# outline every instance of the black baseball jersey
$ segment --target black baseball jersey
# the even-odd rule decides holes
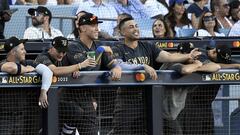
[[[69,50],[67,54],[67,56],[68,60],[71,65],[74,64],[80,63],[87,59],[87,52],[94,51],[95,51],[95,57],[97,60],[99,56],[100,58],[98,62],[96,67],[89,67],[81,69],[81,70],[90,71],[103,69],[110,68],[109,66],[110,66],[113,61],[113,58],[106,53],[102,53],[102,54],[96,51],[97,47],[97,46],[94,41],[90,49],[82,42],[78,39],[78,40],[70,42],[69,46]]]
[[[41,63],[47,66],[52,65],[52,64],[56,66],[56,67],[65,66],[69,66],[69,63],[67,58],[66,55],[63,57],[62,61],[57,61],[53,58],[52,58],[48,52],[46,51],[48,50],[44,51],[40,54],[39,54],[35,60],[35,62]]]
[[[120,44],[118,45],[112,46],[112,49],[114,54],[114,58],[118,59],[122,59],[125,63],[126,62],[133,64],[146,64],[153,67],[155,61],[161,51],[161,49],[157,46],[156,45],[145,42],[138,41],[138,46],[134,49],[131,48],[124,44]]]

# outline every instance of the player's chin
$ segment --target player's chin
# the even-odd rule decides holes
[[[25,61],[26,58],[24,57],[26,56],[22,56],[20,59],[20,61]]]
[[[57,61],[62,61],[63,57],[57,57]]]

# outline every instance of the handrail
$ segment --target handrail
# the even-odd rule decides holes
[[[79,78],[75,79],[70,75],[54,77],[52,87],[72,87],[95,86],[108,86],[131,85],[156,85],[154,84],[163,85],[193,85],[216,84],[240,84],[239,79],[240,81],[240,75],[239,70],[235,69],[225,69],[215,73],[195,73],[187,75],[181,75],[171,70],[161,70],[157,71],[158,76],[158,80],[153,80],[146,74],[142,71],[135,72],[127,71],[123,71],[121,80],[117,81],[112,81],[110,75],[112,74],[108,71],[82,71]],[[15,76],[10,76],[6,73],[0,72],[0,87],[40,87],[41,78],[38,74],[34,73],[28,73],[23,75]],[[135,77],[136,73],[143,73],[146,79],[141,82],[136,81]]]

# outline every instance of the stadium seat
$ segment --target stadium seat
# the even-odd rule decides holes
[[[228,36],[228,35],[230,31],[230,29],[228,29],[220,28],[219,31],[219,33],[222,33],[226,35],[224,36]]]
[[[144,19],[135,19],[139,27],[141,32],[140,35],[142,37],[153,37],[152,30],[152,25],[154,20],[149,19],[145,18],[147,19],[142,20]]]
[[[195,29],[179,29],[179,37],[193,37],[193,36],[196,31]]]

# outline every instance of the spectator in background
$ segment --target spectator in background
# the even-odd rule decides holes
[[[209,11],[209,9],[204,5],[208,4],[208,1],[210,0],[194,0],[194,3],[190,5],[187,9],[188,16],[189,18],[192,22],[192,24],[193,28],[198,29],[199,27],[199,19],[203,14],[204,13]]]
[[[172,34],[176,37],[179,37],[180,35],[179,33],[180,29],[190,29],[192,28],[191,21],[188,19],[186,10],[185,9],[184,4],[187,2],[184,0],[170,0],[169,3],[169,13],[165,16],[166,22],[167,20],[168,27],[169,27],[173,30],[174,34]]]
[[[232,27],[233,23],[227,18],[229,14],[229,5],[227,0],[211,0],[210,6],[211,8],[211,10],[216,17],[217,21],[217,25],[219,29],[230,29]]]
[[[79,27],[78,29],[78,24],[80,17],[86,14],[88,12],[82,11],[81,11],[76,15],[76,19],[74,21],[74,29],[72,33],[67,36],[68,39],[74,39],[79,38],[79,32],[78,31]]]
[[[71,5],[73,2],[73,0],[57,0],[57,4],[60,5]]]
[[[117,19],[118,14],[117,13],[115,9],[112,5],[106,3],[101,0],[89,0],[80,4],[76,13],[76,14],[80,12],[81,11],[85,11],[96,15],[100,18],[115,19]],[[101,34],[104,38],[111,38],[113,34],[113,30],[116,25],[116,22],[112,20],[111,21],[107,20],[108,21],[102,21],[105,22],[99,25]]]
[[[146,19],[151,17],[148,15],[148,11],[146,9],[140,1],[141,0],[117,0],[117,1],[112,3],[112,4],[115,8],[118,14],[126,13],[131,15],[132,17],[136,19],[142,18]]]
[[[236,23],[239,19],[240,21],[240,14],[239,16],[240,12],[240,1],[239,0],[235,0],[233,1],[229,4],[230,8],[230,13],[229,11],[230,15],[230,16],[233,22]]]
[[[153,23],[152,28],[153,37],[156,38],[162,38],[169,37],[167,38],[172,37],[174,36],[172,35],[173,33],[171,29],[172,28],[169,28],[166,22],[167,21],[165,21],[163,16],[159,16]]]
[[[0,3],[0,39],[4,39],[5,38],[4,36],[4,32],[5,22],[8,22],[11,18],[11,13],[9,11],[9,5],[7,0],[1,0]]]
[[[167,8],[169,7],[168,4],[169,6],[168,2],[169,4],[169,0],[157,0],[157,1]]]
[[[204,13],[202,17],[201,17],[199,21],[200,21],[199,24],[199,30],[196,31],[194,35],[196,37],[201,36],[199,37],[206,36],[226,36],[222,33],[219,33],[219,31],[217,27],[217,22],[216,17],[211,13],[213,12],[207,12],[205,13]]]
[[[37,5],[38,4],[38,0],[12,0],[13,4],[18,5]]]
[[[52,39],[55,37],[59,36],[63,36],[62,32],[60,30],[56,29],[50,25],[52,17],[51,11],[47,8],[42,6],[38,6],[36,9],[32,8],[28,9],[28,13],[31,15],[32,19],[32,26],[28,28],[24,31],[24,39]]]
[[[240,20],[238,20],[233,26],[230,30],[230,31],[228,36],[240,36],[240,29],[239,31],[240,27]],[[240,11],[238,14],[239,18],[240,16]]]
[[[114,38],[119,39],[122,37],[120,33],[119,26],[120,21],[126,18],[128,18],[132,17],[132,16],[126,13],[121,13],[123,14],[119,14],[117,20],[117,25],[114,29],[113,36]]]
[[[140,0],[144,6],[147,11],[148,15],[152,18],[155,18],[156,16],[163,15],[163,16],[167,14],[168,12],[168,8],[166,7],[161,3],[156,0]]]

